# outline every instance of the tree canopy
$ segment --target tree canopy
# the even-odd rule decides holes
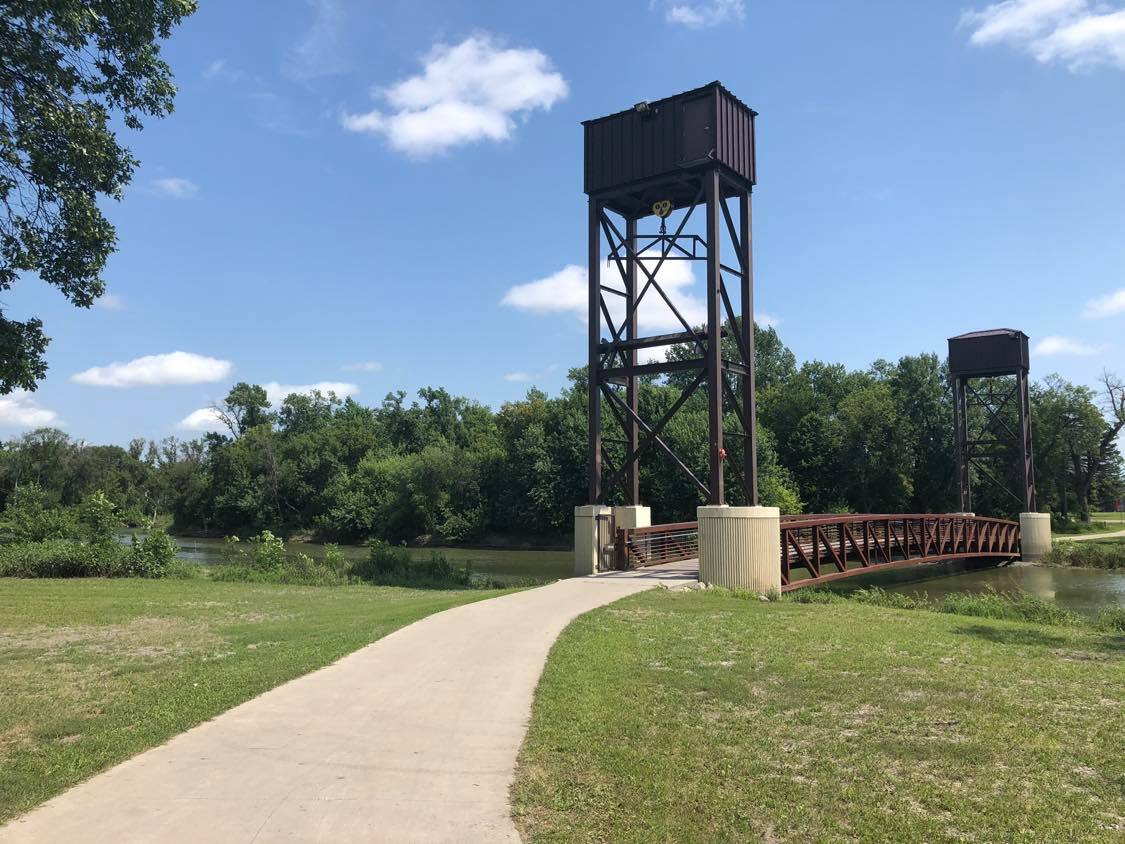
[[[37,275],[78,307],[88,307],[106,290],[102,272],[116,242],[115,231],[98,206],[100,196],[119,200],[138,163],[112,129],[114,116],[134,131],[142,128],[142,116],[164,116],[172,110],[175,88],[169,66],[160,58],[159,39],[168,38],[174,26],[196,9],[195,0],[0,0],[0,216],[0,290],[8,290],[24,273]],[[11,319],[0,310],[0,394],[19,388],[33,390],[47,370],[44,354],[49,341],[39,318]]]

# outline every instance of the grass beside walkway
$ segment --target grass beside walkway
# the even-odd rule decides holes
[[[0,580],[0,821],[6,820],[99,771],[284,682],[325,665],[409,623],[440,610],[499,594],[491,591],[431,591],[365,586],[327,588],[165,580]]]
[[[528,841],[754,841],[787,842],[890,841],[1119,842],[1125,832],[1125,637],[1089,629],[1031,624],[841,602],[825,604],[762,603],[722,594],[653,592],[627,599],[576,620],[555,646],[539,688],[513,794],[517,822]]]

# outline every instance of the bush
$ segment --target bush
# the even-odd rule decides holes
[[[211,574],[213,580],[301,585],[335,585],[347,582],[344,556],[337,546],[330,546],[326,553],[326,561],[320,562],[302,553],[290,556],[286,550],[284,540],[265,529],[244,546],[236,536],[226,537],[223,552],[225,564],[212,569]]]
[[[1107,569],[1112,570],[1125,568],[1125,543],[1073,542],[1056,542],[1052,549],[1042,560],[1046,564],[1077,567]]]
[[[1125,607],[1106,608],[1096,617],[1096,626],[1101,629],[1119,633],[1125,633]]]
[[[154,531],[139,541],[134,535],[131,547],[115,542],[84,543],[60,540],[18,543],[0,546],[0,576],[39,578],[102,577],[164,577],[175,560],[178,549],[174,541],[163,531]]]
[[[103,545],[116,544],[116,533],[121,525],[121,519],[116,506],[103,492],[99,491],[87,497],[81,507],[81,520],[86,532],[86,537],[91,545]]]
[[[16,542],[41,542],[47,540],[76,540],[81,533],[74,510],[52,504],[43,489],[38,484],[26,484],[16,488],[10,496],[0,520],[0,531],[8,540]]]
[[[49,540],[44,542],[18,543],[0,546],[0,577],[53,578],[107,576],[116,567],[115,560],[107,559],[103,549],[80,543],[61,540]]]
[[[175,561],[178,551],[175,541],[162,530],[153,530],[146,535],[143,540],[138,541],[137,536],[133,534],[131,546],[119,576],[129,576],[153,578],[164,577],[167,573],[169,566]]]
[[[493,588],[497,585],[489,579],[475,577],[469,567],[457,568],[440,552],[432,551],[429,561],[414,562],[407,548],[391,546],[382,541],[375,540],[370,543],[368,557],[364,560],[355,561],[350,568],[350,576],[354,579],[375,584],[440,589],[463,588]]]

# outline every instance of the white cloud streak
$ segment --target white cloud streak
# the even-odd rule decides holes
[[[217,411],[212,406],[195,410],[179,422],[177,428],[184,430],[201,432],[216,431],[226,431],[226,426]]]
[[[341,0],[308,0],[313,12],[313,22],[300,41],[288,52],[283,68],[284,73],[292,79],[307,80],[345,72],[350,68],[349,51],[344,48],[348,20]]]
[[[1106,295],[1092,299],[1087,302],[1083,311],[1083,316],[1087,318],[1105,318],[1125,313],[1125,288],[1121,288]]]
[[[1045,337],[1034,346],[1033,353],[1039,356],[1088,356],[1098,354],[1102,349],[1064,336],[1051,335]]]
[[[388,104],[389,110],[376,109],[358,114],[344,113],[340,124],[349,131],[384,136],[392,148],[414,158],[427,158],[456,146],[488,140],[500,142],[510,139],[520,117],[526,118],[534,109],[546,110],[569,93],[564,76],[553,70],[548,56],[533,48],[504,48],[489,34],[478,34],[455,45],[438,44],[423,58],[423,71],[374,93]]]
[[[111,293],[105,293],[94,301],[94,307],[105,310],[110,310],[114,311],[123,310],[125,306],[123,298]]]
[[[356,362],[342,366],[343,371],[366,372],[377,372],[382,371],[383,367],[382,363],[374,361]]]
[[[197,354],[180,351],[169,353],[145,356],[126,362],[114,362],[105,366],[94,367],[72,375],[70,380],[77,383],[93,386],[125,388],[192,384],[219,381],[228,377],[233,368],[231,362]]]
[[[961,26],[971,29],[970,43],[977,46],[1006,44],[1029,54],[1041,63],[1059,62],[1076,71],[1104,65],[1125,69],[1125,7],[1087,0],[1005,0],[987,6],[978,11],[966,11],[961,18]]]
[[[55,412],[40,405],[32,399],[30,393],[24,390],[15,390],[11,393],[0,397],[0,426],[27,429],[49,426],[59,426],[63,424]]]
[[[741,20],[745,17],[745,0],[709,0],[709,2],[678,2],[678,0],[671,0],[665,3],[665,18],[667,22],[697,29],[712,27],[728,21]]]
[[[176,199],[189,199],[197,195],[200,187],[189,179],[178,177],[165,177],[152,180],[151,185],[151,190],[154,194]]]

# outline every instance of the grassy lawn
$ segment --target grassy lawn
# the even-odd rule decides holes
[[[360,586],[325,588],[165,580],[0,580],[0,822],[11,817],[99,771],[281,683],[325,665],[409,623],[439,610],[499,594],[485,591],[428,591]]]
[[[851,841],[1120,842],[1125,831],[1125,638],[1086,630],[869,606],[850,602],[816,605],[749,601],[721,594],[651,592],[622,601],[577,619],[556,644],[539,688],[513,794],[516,818],[527,841],[721,841],[826,842]]]

